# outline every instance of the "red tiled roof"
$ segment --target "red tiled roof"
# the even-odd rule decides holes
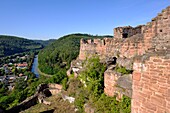
[[[26,63],[22,63],[24,64],[18,64],[18,67],[27,67],[29,65]]]

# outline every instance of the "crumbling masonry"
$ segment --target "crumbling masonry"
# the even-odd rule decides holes
[[[109,38],[89,40],[81,40],[80,52],[79,56],[77,60],[79,61],[84,60],[92,55],[99,55],[101,61],[108,63],[108,62],[112,62],[108,67],[104,75],[104,83],[105,87],[104,91],[108,96],[112,96],[117,95],[118,99],[123,95],[128,96],[132,98],[132,102],[131,109],[132,113],[170,113],[170,6],[160,12],[157,17],[153,18],[151,22],[150,22],[145,25],[138,26],[134,28],[130,26],[124,27],[119,27],[114,29],[114,38]],[[115,63],[128,69],[132,69],[134,73],[126,75],[122,75],[113,70]],[[76,69],[76,66],[73,67]]]

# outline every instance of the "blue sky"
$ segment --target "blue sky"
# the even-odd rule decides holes
[[[149,21],[170,4],[170,0],[0,0],[0,34],[11,35],[19,36],[31,39],[42,39],[44,40],[52,38],[56,39],[64,35],[75,33],[86,33],[96,35],[113,35],[113,28],[120,26],[124,26],[128,25],[135,26],[140,24],[144,24]]]

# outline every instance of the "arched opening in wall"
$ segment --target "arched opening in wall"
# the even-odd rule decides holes
[[[48,97],[52,96],[52,94],[49,89],[45,89],[44,88],[43,93],[46,97]]]
[[[117,59],[116,57],[115,57],[111,58],[113,59],[113,62],[112,62],[115,66]]]
[[[117,58],[115,57],[111,57],[109,58],[108,58],[106,62],[107,66],[114,65],[116,65],[116,62]]]
[[[105,40],[102,40],[103,44],[104,46],[105,44]]]
[[[94,39],[91,39],[91,43],[94,43]]]
[[[122,36],[124,38],[128,38],[128,33],[123,33]]]
[[[161,29],[158,31],[163,32],[163,30]]]

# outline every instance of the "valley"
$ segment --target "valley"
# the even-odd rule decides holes
[[[113,36],[107,35],[93,35],[82,33],[75,33],[62,36],[57,39],[50,39],[45,41],[41,40],[31,40],[14,36],[10,36],[0,35],[0,113],[49,113],[170,113],[170,54],[170,6],[168,6],[159,13],[147,23],[145,25],[117,27],[113,29]]]

